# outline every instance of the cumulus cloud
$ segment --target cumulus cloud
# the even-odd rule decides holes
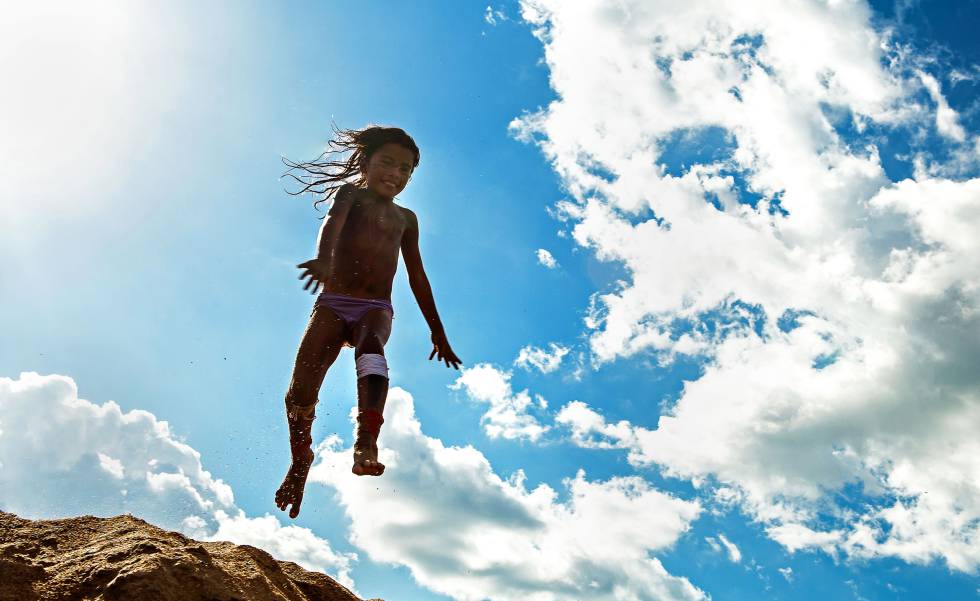
[[[533,407],[531,395],[526,389],[515,393],[510,383],[512,372],[500,370],[490,364],[482,363],[470,368],[463,368],[462,373],[450,388],[454,390],[463,390],[469,398],[477,402],[490,404],[481,421],[489,438],[519,439],[524,438],[534,441],[547,431],[549,427],[541,425],[536,417],[527,411]],[[538,406],[543,407],[547,406],[545,400],[537,394]]]
[[[351,541],[376,561],[406,566],[421,585],[461,601],[550,600],[581,598],[601,600],[641,599],[704,599],[704,594],[683,578],[670,575],[653,554],[670,548],[701,512],[698,502],[682,500],[657,490],[639,477],[617,477],[604,481],[589,480],[583,472],[564,481],[562,494],[543,483],[529,490],[520,471],[505,480],[495,472],[486,457],[472,446],[449,447],[422,432],[410,393],[392,387],[386,405],[386,422],[379,440],[381,461],[387,465],[383,489],[374,481],[350,475],[348,449],[342,449],[339,438],[331,437],[318,447],[318,458],[309,479],[332,487],[351,522]]]
[[[570,351],[568,347],[555,343],[550,343],[548,350],[529,345],[521,348],[514,363],[518,366],[530,371],[532,367],[537,369],[542,373],[551,373],[559,368],[563,359]]]
[[[352,589],[349,572],[356,555],[334,552],[328,543],[307,529],[281,525],[275,516],[249,518],[235,504],[232,488],[203,468],[199,452],[177,439],[166,422],[143,410],[124,411],[112,400],[99,405],[79,398],[76,383],[68,376],[22,373],[18,379],[0,378],[0,509],[30,518],[45,519],[84,514],[107,516],[130,513],[160,526],[202,539],[224,540],[261,547],[281,559],[293,561],[309,569],[327,572]]]
[[[940,558],[957,570],[980,568],[980,449],[976,440],[980,411],[980,179],[939,177],[943,168],[916,169],[915,179],[891,182],[880,161],[878,139],[908,125],[934,129],[954,143],[968,138],[934,78],[872,27],[865,2],[624,2],[524,0],[521,13],[543,43],[556,101],[511,123],[514,136],[539,145],[571,197],[556,206],[577,244],[625,267],[629,276],[613,289],[596,291],[585,322],[596,367],[640,353],[652,353],[665,366],[680,354],[701,359],[705,367],[653,427],[609,421],[583,401],[565,405],[556,418],[585,447],[625,449],[633,465],[658,467],[698,485],[719,487],[790,550],[819,549],[865,557],[893,556],[920,563]],[[841,507],[832,493],[853,485],[863,494],[859,507]],[[935,115],[918,100],[924,85],[938,108]]]
[[[553,256],[548,250],[541,248],[536,251],[537,261],[542,265],[549,269],[555,269],[559,265]]]
[[[568,427],[571,433],[571,440],[579,446],[586,448],[607,449],[619,448],[628,449],[633,448],[636,443],[636,437],[634,433],[644,429],[634,427],[629,421],[623,420],[615,424],[608,424],[603,416],[581,401],[572,401],[561,408],[555,417],[555,423]],[[630,463],[638,463],[636,459],[631,456]]]
[[[246,544],[261,548],[273,555],[276,559],[294,562],[308,569],[334,574],[336,580],[350,589],[355,590],[353,581],[350,575],[352,563],[357,558],[355,554],[335,552],[328,542],[314,534],[310,529],[293,525],[283,526],[275,516],[270,515],[254,518],[247,517],[241,509],[232,515],[219,510],[214,514],[218,524],[218,530],[206,537],[210,540],[230,541],[239,544]]]

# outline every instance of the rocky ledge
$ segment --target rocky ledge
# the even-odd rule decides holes
[[[199,542],[175,532],[167,531],[128,515],[106,518],[88,516],[57,520],[31,521],[0,511],[0,601],[88,600],[93,601],[135,600],[160,601],[362,601],[347,589],[322,573],[308,571],[291,562],[279,561],[258,548],[226,542]]]

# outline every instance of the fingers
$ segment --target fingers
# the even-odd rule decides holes
[[[308,277],[309,279],[303,287],[304,290],[310,290],[310,294],[315,294],[319,288],[323,285],[323,282],[318,279],[315,274],[309,272],[305,272],[300,278]]]
[[[303,270],[297,279],[303,280],[308,278],[304,286],[304,290],[310,290],[310,294],[316,294],[320,287],[325,286],[323,282],[324,276],[314,269],[317,260],[310,260],[299,264],[296,267]]]
[[[444,362],[447,368],[452,367],[459,371],[459,365],[463,363],[450,348],[444,351],[437,345],[434,345],[432,352],[430,354],[428,359],[431,360],[435,357],[437,361]]]
[[[451,349],[447,349],[443,356],[439,358],[445,362],[447,369],[451,366],[457,370],[459,370],[459,366],[462,362],[455,354]]]
[[[438,346],[434,346],[432,351],[427,359],[432,360],[434,356],[438,362],[446,362],[447,369],[449,366],[447,356],[442,352]]]

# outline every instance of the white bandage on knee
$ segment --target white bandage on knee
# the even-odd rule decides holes
[[[359,379],[368,375],[379,375],[388,378],[388,369],[386,360],[384,355],[378,354],[363,354],[355,358],[357,377]]]

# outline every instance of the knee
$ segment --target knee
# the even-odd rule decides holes
[[[355,349],[355,358],[367,354],[371,354],[384,355],[384,345],[380,338],[374,335],[366,335],[356,342]]]

